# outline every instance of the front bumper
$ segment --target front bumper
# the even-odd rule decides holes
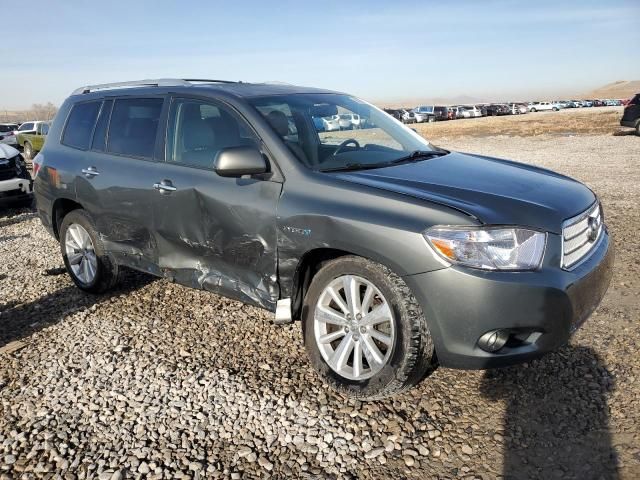
[[[547,265],[534,272],[492,272],[453,266],[439,270],[405,277],[407,283],[422,306],[433,338],[439,363],[446,367],[468,369],[492,368],[523,362],[540,356],[565,344],[571,335],[591,314],[600,303],[609,285],[613,273],[614,251],[609,235],[605,232],[590,257],[571,272],[560,269],[558,252],[552,252]],[[494,354],[479,348],[478,340],[486,333],[497,329],[509,329],[517,336]]]
[[[20,178],[14,178],[8,180],[0,181],[0,203],[7,203],[24,200],[30,197],[32,193],[32,187],[33,183],[30,179]]]

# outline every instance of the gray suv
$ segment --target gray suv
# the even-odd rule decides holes
[[[529,360],[564,344],[601,301],[612,276],[613,249],[597,196],[581,183],[548,170],[495,158],[450,152],[434,146],[385,112],[353,96],[314,88],[207,80],[152,80],[82,87],[65,100],[52,125],[46,145],[35,160],[35,191],[39,216],[47,229],[59,241],[66,269],[78,288],[97,294],[115,286],[121,267],[137,269],[194,288],[203,289],[271,310],[276,324],[300,320],[310,362],[327,383],[350,396],[369,399],[385,397],[416,384],[438,365],[457,368],[490,368]],[[344,131],[319,131],[313,119],[345,114],[360,115],[364,128]]]

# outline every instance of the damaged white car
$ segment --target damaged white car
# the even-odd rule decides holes
[[[10,205],[17,206],[29,206],[33,203],[32,186],[32,180],[26,164],[22,156],[18,150],[6,144],[0,144],[0,206]]]

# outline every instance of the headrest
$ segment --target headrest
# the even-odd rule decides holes
[[[283,137],[288,135],[288,120],[285,114],[278,110],[274,110],[269,112],[266,118],[269,123],[274,129],[279,136]]]

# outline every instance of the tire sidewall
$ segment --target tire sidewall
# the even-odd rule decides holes
[[[108,268],[110,272],[113,268],[113,264],[110,259],[106,256],[103,246],[96,233],[96,230],[90,217],[84,210],[74,210],[64,217],[60,229],[60,245],[64,263],[70,277],[73,281],[80,289],[94,293],[97,293],[102,290],[101,286]],[[66,252],[66,236],[68,228],[73,224],[77,224],[83,227],[89,235],[93,244],[97,262],[97,267],[96,274],[92,282],[88,283],[84,283],[73,274]]]
[[[304,341],[311,362],[320,375],[338,390],[347,390],[349,394],[361,397],[374,396],[383,391],[385,387],[397,380],[397,374],[404,369],[410,344],[411,330],[407,317],[408,313],[400,293],[387,278],[384,272],[373,264],[349,258],[339,262],[331,263],[325,268],[321,269],[315,277],[307,293],[303,307],[302,322]],[[332,369],[325,361],[316,343],[314,331],[314,316],[315,306],[321,293],[328,283],[342,275],[353,275],[362,277],[373,283],[386,299],[393,314],[393,320],[395,335],[395,340],[390,357],[381,370],[372,377],[364,380],[353,380],[342,377]]]

